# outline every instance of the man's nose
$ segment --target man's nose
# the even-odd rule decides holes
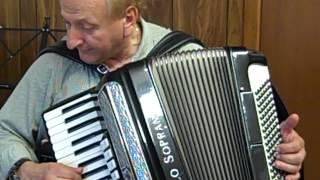
[[[80,33],[75,30],[71,28],[68,32],[67,35],[67,47],[70,49],[74,49],[76,48],[83,43],[83,39],[82,38],[81,33]]]

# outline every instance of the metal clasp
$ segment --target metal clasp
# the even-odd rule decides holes
[[[102,64],[101,64],[96,67],[96,68],[98,72],[104,75],[108,73],[109,71],[108,67],[106,65]]]

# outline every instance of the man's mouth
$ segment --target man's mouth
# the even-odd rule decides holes
[[[84,53],[88,53],[93,51],[93,49],[92,48],[89,48],[85,49],[78,49],[79,52]]]

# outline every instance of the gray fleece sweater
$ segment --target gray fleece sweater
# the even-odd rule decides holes
[[[16,161],[22,158],[28,158],[34,161],[38,161],[33,151],[35,144],[32,134],[32,130],[38,129],[39,122],[43,120],[41,116],[44,110],[62,100],[77,94],[94,86],[100,81],[100,77],[98,73],[90,68],[65,58],[57,54],[51,53],[47,53],[38,58],[30,67],[0,111],[0,179],[5,179],[10,169]],[[145,21],[142,19],[141,23],[143,32],[142,40],[137,52],[132,59],[135,61],[144,58],[152,48],[163,36],[167,34],[170,30]],[[189,44],[181,49],[191,49],[200,48],[200,46],[193,44]]]

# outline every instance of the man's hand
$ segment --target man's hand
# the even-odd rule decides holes
[[[283,141],[282,143],[278,145],[277,149],[278,155],[277,154],[277,159],[274,164],[277,168],[287,172],[288,174],[285,179],[288,180],[295,180],[300,178],[300,174],[299,172],[306,155],[305,144],[303,139],[302,138],[294,129],[297,125],[299,121],[299,116],[296,114],[291,114],[285,121],[281,123],[281,133]]]
[[[24,180],[34,180],[38,179],[45,180],[81,180],[82,168],[76,168],[68,167],[64,165],[56,163],[40,163],[42,164],[35,163],[31,161],[27,161],[21,165],[17,173],[20,178]]]

